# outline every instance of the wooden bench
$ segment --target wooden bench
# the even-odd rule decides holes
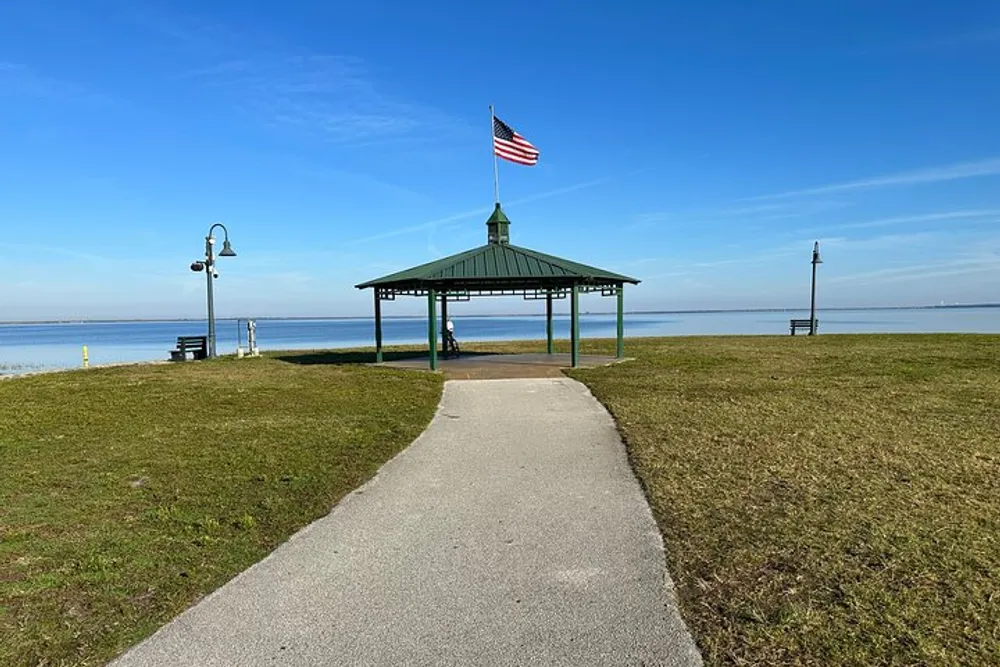
[[[801,329],[807,331],[811,330],[809,319],[790,319],[790,333],[794,336],[797,330]],[[815,325],[815,331],[818,332],[819,322],[817,319]]]
[[[187,353],[192,353],[193,360],[198,360],[207,358],[207,336],[177,336],[176,349],[169,351],[171,356],[171,361],[187,361]]]

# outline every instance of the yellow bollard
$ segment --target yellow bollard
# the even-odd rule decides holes
[[[88,349],[85,344],[82,349],[83,365],[84,368],[89,368],[89,360]]]

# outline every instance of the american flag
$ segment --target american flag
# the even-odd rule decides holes
[[[496,117],[493,117],[494,154],[509,161],[519,164],[531,166],[537,164],[540,153],[530,142]]]

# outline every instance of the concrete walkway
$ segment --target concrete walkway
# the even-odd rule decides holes
[[[401,665],[701,665],[700,657],[675,608],[658,532],[609,415],[582,385],[567,378],[447,382],[439,410],[428,430],[366,485],[343,500],[330,514],[301,531],[274,552],[113,663],[114,667]]]

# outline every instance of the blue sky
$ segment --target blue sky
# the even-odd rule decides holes
[[[225,222],[239,257],[221,261],[216,300],[218,316],[341,316],[370,314],[370,295],[352,288],[358,282],[481,244],[493,195],[488,106],[542,150],[538,167],[500,164],[500,188],[514,243],[636,276],[644,282],[625,297],[630,310],[807,306],[811,242],[823,244],[819,303],[830,307],[1000,301],[1000,87],[1000,3],[970,1],[602,2],[274,3],[111,0],[40,3],[3,3],[0,22],[0,319],[204,316],[204,275],[190,272],[211,223]],[[459,306],[467,313],[536,311],[537,302],[486,299]],[[390,303],[386,314],[418,314],[425,305],[416,299]]]

